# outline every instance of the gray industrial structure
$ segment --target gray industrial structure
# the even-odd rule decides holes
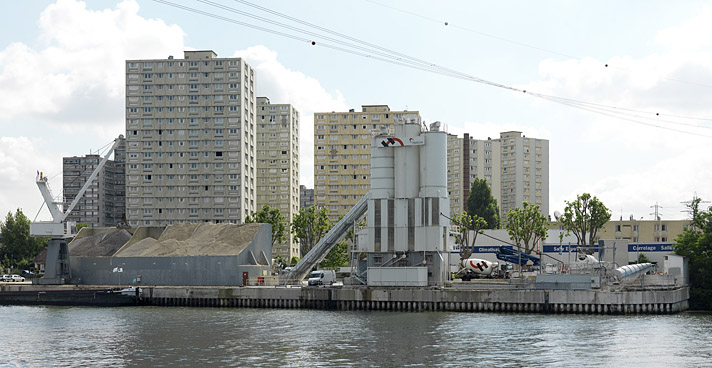
[[[271,269],[271,224],[214,224],[210,223],[192,224],[185,223],[166,227],[143,227],[127,229],[110,228],[96,229],[83,228],[69,246],[71,257],[71,281],[77,284],[112,285],[118,284],[203,286],[218,285],[245,285],[269,274]]]
[[[367,227],[356,232],[357,246],[353,254],[366,254],[365,258],[358,261],[357,270],[353,278],[370,286],[442,286],[448,279],[447,239],[450,225],[448,217],[442,215],[449,212],[449,205],[446,176],[447,133],[440,131],[440,122],[431,124],[429,129],[422,129],[418,114],[407,114],[402,118],[395,121],[395,131],[391,132],[386,126],[372,132],[371,139],[370,191],[359,200],[327,234],[314,246],[290,272],[283,281],[290,282],[301,280],[358,221],[363,215],[367,215]]]

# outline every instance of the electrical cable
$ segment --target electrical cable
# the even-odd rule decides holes
[[[445,21],[426,16],[409,11],[384,4],[371,0],[365,0],[365,1],[384,7],[428,20],[454,28],[458,28],[470,32],[486,37],[491,38],[529,48],[557,55],[576,59],[580,59],[578,57],[555,51],[531,45],[517,41],[475,30]]]
[[[562,56],[574,59],[581,60],[584,58],[544,48],[509,39],[502,37],[490,34],[454,24],[450,22],[437,19],[412,12],[372,0],[365,0],[365,1],[384,7],[431,21],[450,27],[459,29],[477,34],[486,37],[491,38],[521,46],[541,51],[555,55]],[[683,80],[675,78],[664,77],[660,79],[703,87],[712,88],[712,85],[708,84]],[[630,70],[606,63],[604,66],[623,71],[630,72]]]
[[[668,127],[658,124],[641,121],[648,118],[625,112],[652,113],[591,103],[577,100],[545,95],[528,91],[476,77],[385,48],[345,35],[251,3],[244,0],[232,0],[281,17],[360,44],[355,44],[275,21],[207,0],[195,0],[201,3],[215,7],[224,11],[228,11],[314,37],[327,40],[342,46],[332,45],[321,41],[317,43],[314,39],[310,39],[244,22],[187,6],[176,4],[167,0],[152,0],[155,2],[232,23],[319,46],[367,58],[424,71],[492,86],[511,91],[527,93],[535,97],[586,111],[651,127],[687,134],[705,137],[710,135],[701,134]],[[664,123],[684,125],[697,128],[710,129],[709,127],[687,124],[665,120],[658,120],[657,123]],[[683,117],[679,116],[655,113],[656,116]],[[712,120],[689,117],[683,118],[707,121]]]

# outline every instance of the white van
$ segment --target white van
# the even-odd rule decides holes
[[[334,270],[316,270],[318,271],[313,271],[310,275],[308,279],[308,285],[312,286],[315,285],[329,285],[333,284],[336,280],[336,275]]]

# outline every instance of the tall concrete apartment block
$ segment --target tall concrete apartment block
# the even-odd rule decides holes
[[[126,211],[125,202],[125,175],[126,143],[123,139],[113,154],[115,159],[107,161],[76,206],[67,218],[67,221],[73,221],[79,223],[86,223],[92,227],[112,227],[121,223]],[[63,188],[65,208],[72,202],[102,159],[97,153],[84,156],[63,157]]]
[[[524,201],[540,206],[541,214],[549,215],[549,140],[524,137],[520,131],[501,132],[499,139],[476,140],[466,133],[462,139],[454,135],[448,135],[448,187],[451,205],[451,214],[461,213],[466,207],[466,200],[473,181],[477,178],[486,179],[498,204],[503,221],[510,209],[521,206]]]
[[[183,59],[128,60],[126,64],[126,124],[127,150],[126,180],[127,196],[127,217],[131,225],[157,226],[183,222],[221,222],[240,223],[256,210],[256,106],[254,70],[240,58],[220,58],[212,51],[185,51]]]
[[[300,201],[299,178],[299,112],[289,104],[271,104],[267,97],[257,97],[257,104],[257,210],[267,204],[271,208],[278,208],[287,221],[291,223],[293,218],[298,214]],[[293,242],[293,234],[287,231],[287,240],[283,243],[273,246],[273,256],[280,256],[287,262],[294,257],[300,257],[299,250],[299,245]]]
[[[300,208],[306,208],[310,207],[314,205],[314,189],[312,188],[308,188],[304,185],[300,185]]]
[[[387,105],[364,105],[361,112],[357,112],[352,109],[348,112],[319,112],[314,114],[314,201],[316,206],[328,208],[330,219],[335,222],[340,216],[345,214],[370,190],[370,157],[371,131],[385,126],[393,132],[395,119],[405,118],[406,114],[412,114],[419,119],[419,113],[415,111],[391,111]]]

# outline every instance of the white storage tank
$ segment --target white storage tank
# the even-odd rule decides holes
[[[382,143],[387,137],[386,135],[377,135],[372,137],[371,148],[371,166],[370,170],[371,178],[370,199],[382,198],[392,198],[394,194],[394,150],[389,147],[384,147]]]
[[[420,166],[420,149],[423,145],[414,145],[412,142],[419,137],[421,132],[419,122],[417,121],[396,124],[395,129],[395,137],[399,139],[393,146],[394,155],[395,177],[395,198],[414,198],[418,196],[420,184],[420,173],[418,169]]]
[[[432,131],[422,133],[425,142],[425,146],[421,146],[420,155],[420,197],[426,198],[431,197],[447,197],[447,137],[446,132]]]

